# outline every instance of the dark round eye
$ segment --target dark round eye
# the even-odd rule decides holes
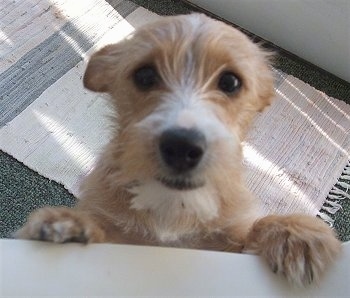
[[[150,66],[146,66],[139,68],[134,74],[134,81],[137,86],[142,89],[148,89],[152,87],[156,84],[158,79],[158,75],[154,67]]]
[[[232,94],[239,90],[241,86],[241,82],[240,80],[236,75],[231,72],[225,72],[223,73],[222,73],[218,83],[218,88],[222,91],[229,94]]]

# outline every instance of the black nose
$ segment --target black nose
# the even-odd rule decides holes
[[[160,138],[159,145],[159,149],[163,160],[167,166],[168,166],[177,173],[183,173],[196,167],[199,163],[205,151],[206,147],[206,141],[204,135],[198,131],[193,129],[173,128],[175,129],[169,129],[163,132]]]

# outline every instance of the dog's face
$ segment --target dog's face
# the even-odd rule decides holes
[[[240,169],[241,157],[241,149],[240,144],[254,115],[271,101],[273,94],[273,81],[270,69],[266,62],[267,55],[243,34],[229,26],[199,14],[183,16],[168,17],[139,29],[129,38],[117,44],[107,46],[92,56],[85,74],[84,81],[85,86],[94,91],[110,93],[118,112],[119,132],[117,143],[119,165],[126,180],[132,181],[158,183],[168,190],[183,191],[202,188],[228,175],[232,177]]]

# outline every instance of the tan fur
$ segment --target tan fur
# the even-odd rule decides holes
[[[229,26],[201,15],[168,17],[139,29],[129,38],[117,44],[108,46],[95,53],[91,58],[84,77],[84,84],[88,89],[99,92],[108,92],[111,96],[111,101],[118,115],[118,122],[111,141],[102,154],[97,165],[81,185],[81,199],[76,208],[44,208],[32,214],[25,226],[17,232],[17,237],[62,242],[71,241],[94,242],[109,242],[187,247],[237,252],[252,251],[262,255],[276,272],[286,275],[288,280],[297,284],[306,284],[314,280],[318,281],[327,266],[340,251],[340,245],[331,229],[319,220],[303,215],[271,216],[259,220],[258,203],[244,185],[240,143],[243,139],[254,116],[271,102],[274,95],[272,74],[268,62],[268,54],[250,41],[245,35]],[[215,206],[218,207],[217,215],[210,219],[201,218],[185,200],[173,210],[134,209],[133,203],[134,194],[129,190],[132,185],[141,181],[148,181],[159,175],[161,170],[155,146],[158,137],[141,130],[139,124],[158,109],[169,96],[186,85],[189,80],[196,91],[196,95],[215,116],[231,136],[231,140],[219,139],[211,145],[212,155],[203,171],[208,191],[213,191],[213,197],[208,199],[208,204],[214,206],[207,217],[215,215]],[[153,65],[157,70],[161,79],[152,90],[142,91],[135,87],[132,77],[135,70],[146,65]],[[233,71],[242,81],[242,88],[237,94],[230,96],[217,89],[218,76],[224,71]],[[169,206],[175,206],[176,202],[168,202]]]
[[[289,281],[299,285],[305,285],[314,281],[319,281],[322,274],[335,259],[340,249],[340,243],[335,240],[335,236],[332,230],[323,222],[319,219],[304,215],[296,214],[297,215],[282,216],[272,215],[261,219],[254,224],[246,241],[245,250],[262,255],[267,261],[274,272],[279,273],[286,276]]]

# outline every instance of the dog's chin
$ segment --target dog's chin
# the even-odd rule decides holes
[[[197,180],[189,178],[183,177],[175,177],[163,176],[159,176],[155,178],[158,181],[168,188],[170,189],[184,191],[189,190],[193,190],[204,186],[205,182],[202,180]]]

